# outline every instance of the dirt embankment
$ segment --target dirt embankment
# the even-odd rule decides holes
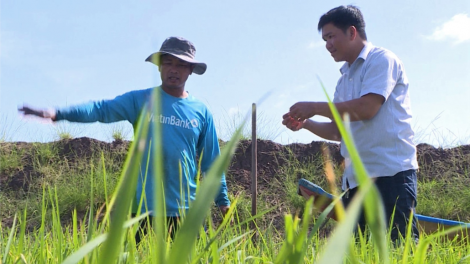
[[[258,182],[260,190],[265,188],[272,179],[276,177],[285,165],[294,159],[300,162],[308,162],[321,155],[322,146],[327,146],[332,160],[336,166],[340,166],[343,159],[340,154],[338,144],[319,142],[313,142],[309,144],[295,144],[283,145],[270,141],[258,140],[257,148],[258,170],[259,175]],[[13,142],[15,143],[0,143],[0,154],[3,156],[0,161],[4,163],[10,162],[8,156],[19,153],[23,153],[17,165],[0,164],[0,188],[3,190],[27,192],[33,180],[43,177],[44,173],[36,170],[34,164],[37,154],[32,150],[38,143]],[[419,163],[422,168],[418,174],[419,180],[434,179],[445,177],[450,174],[468,175],[470,167],[470,144],[449,149],[436,148],[426,144],[417,145]],[[78,160],[96,157],[96,153],[107,152],[114,153],[117,160],[116,164],[123,164],[130,142],[118,142],[108,143],[88,138],[77,138],[75,139],[39,144],[53,144],[59,154],[55,156],[51,155],[52,162],[60,162],[65,161],[72,166]],[[244,139],[239,145],[228,170],[228,186],[237,186],[248,191],[250,190],[251,176],[251,141]]]

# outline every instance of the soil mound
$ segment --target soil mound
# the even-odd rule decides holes
[[[86,162],[93,158],[101,158],[101,153],[111,153],[119,162],[123,162],[129,146],[129,142],[117,141],[110,143],[100,141],[92,138],[82,137],[83,138],[68,139],[47,143],[6,142],[0,143],[0,190],[4,188],[13,191],[27,191],[34,179],[40,178],[44,176],[44,172],[38,169],[37,164],[42,164],[47,163],[51,164],[60,163],[67,163],[72,167],[80,162]],[[39,145],[47,145],[46,149]]]
[[[34,147],[39,144],[49,144],[59,152],[59,157],[51,157],[50,162],[58,162],[62,160],[74,165],[78,160],[100,158],[100,152],[110,152],[116,154],[123,161],[131,142],[126,141],[117,141],[109,143],[85,137],[78,138],[47,143],[4,142],[0,144],[0,150],[2,166],[0,168],[0,187],[15,191],[28,189],[31,179],[43,176],[41,172],[36,170],[34,164],[39,154],[34,152]],[[267,181],[276,176],[286,163],[294,159],[300,162],[308,162],[322,155],[322,146],[327,147],[334,165],[340,166],[343,160],[340,154],[340,148],[339,144],[317,141],[306,144],[296,143],[287,145],[283,145],[267,140],[257,140],[257,150],[258,172],[261,182]],[[434,167],[433,173],[420,174],[421,177],[430,179],[442,177],[449,173],[465,174],[470,167],[470,144],[448,149],[436,148],[428,144],[417,144],[418,160],[421,168],[430,166]],[[251,147],[253,143],[249,140],[242,140],[239,144],[227,173],[234,176],[229,179],[237,179],[234,183],[248,186],[251,182],[251,170],[252,154]],[[20,164],[9,165],[8,156],[14,153],[22,153]]]
[[[0,143],[0,189],[26,195],[33,180],[46,176],[43,171],[37,170],[36,163],[66,163],[72,167],[84,160],[97,159],[101,158],[101,152],[112,153],[113,160],[119,167],[123,165],[130,143],[126,141],[108,143],[84,137],[67,140],[45,143],[8,142]],[[321,141],[315,141],[308,144],[295,144],[283,145],[267,140],[257,140],[258,186],[260,192],[275,179],[282,180],[279,176],[287,162],[297,161],[303,163],[313,161],[322,155],[322,148],[327,147],[334,165],[340,168],[343,160],[340,154],[340,145]],[[419,181],[447,178],[451,175],[465,175],[469,178],[470,162],[470,145],[466,145],[448,149],[436,148],[427,144],[420,144],[417,146],[418,160],[421,169],[418,174]],[[230,189],[236,185],[238,190],[243,189],[249,193],[251,182],[251,163],[252,157],[251,148],[253,143],[249,140],[241,140],[227,172],[227,181]],[[39,144],[46,144],[58,154],[37,153]],[[1,222],[8,225],[8,217]],[[13,160],[13,156],[20,157]]]

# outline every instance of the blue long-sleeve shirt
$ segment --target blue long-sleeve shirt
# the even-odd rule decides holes
[[[56,120],[66,120],[74,122],[99,122],[108,123],[125,120],[129,121],[135,128],[144,105],[148,102],[155,88],[161,95],[161,116],[151,116],[147,122],[160,122],[162,129],[163,164],[164,168],[166,212],[167,216],[180,216],[180,210],[186,210],[189,206],[189,202],[195,199],[198,157],[202,156],[201,165],[202,172],[207,171],[214,160],[220,153],[218,140],[212,116],[206,106],[191,95],[185,98],[174,97],[163,91],[160,87],[143,90],[131,91],[110,100],[97,101],[57,110],[56,115]],[[144,194],[146,198],[141,211],[155,211],[153,196],[155,189],[154,179],[153,152],[149,152],[149,143],[144,152],[149,153],[150,157],[144,157],[141,166],[141,172],[138,182],[136,193],[135,202],[139,202]],[[215,201],[218,206],[230,205],[227,193],[225,175],[221,177],[221,187]],[[149,125],[150,129],[148,134],[147,143],[151,141],[153,125]],[[147,159],[150,163],[147,169]],[[148,176],[144,179],[146,170]],[[180,164],[182,169],[180,173]]]

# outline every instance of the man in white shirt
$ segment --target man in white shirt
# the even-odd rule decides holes
[[[321,17],[318,26],[326,43],[326,48],[336,62],[345,61],[340,71],[342,75],[338,82],[333,101],[341,116],[349,113],[351,132],[361,158],[370,177],[374,179],[384,203],[386,216],[392,226],[391,239],[395,241],[406,234],[406,227],[409,221],[410,212],[414,212],[417,201],[417,182],[416,171],[418,167],[416,155],[416,148],[413,142],[414,133],[411,127],[411,110],[407,79],[402,62],[391,52],[383,48],[375,47],[366,40],[365,23],[361,12],[356,6],[340,6],[329,11]],[[283,124],[295,131],[304,128],[325,139],[337,141],[342,140],[335,122],[318,122],[308,119],[316,115],[327,117],[334,120],[327,102],[297,102],[283,117]],[[343,177],[343,190],[348,190],[342,201],[347,207],[357,190],[357,183],[345,144],[341,144],[341,153],[345,159],[345,169]],[[412,236],[417,240],[419,236],[415,217],[412,217]],[[363,213],[357,223],[363,231],[366,224]]]

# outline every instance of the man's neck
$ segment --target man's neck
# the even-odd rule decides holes
[[[169,88],[162,85],[161,88],[162,86],[163,91],[170,95],[174,97],[181,98],[185,98],[189,95],[188,94],[184,89],[184,87],[180,88]]]

